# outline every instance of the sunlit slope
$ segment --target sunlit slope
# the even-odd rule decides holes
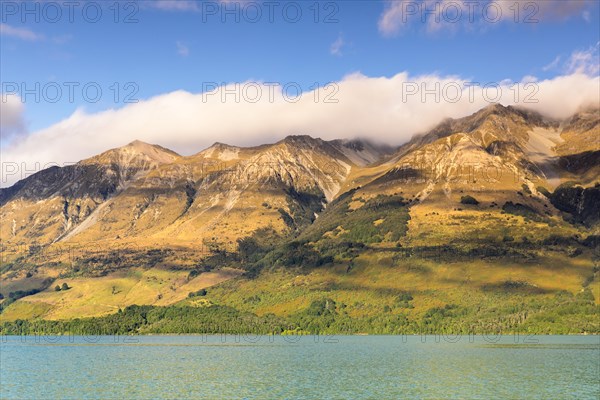
[[[128,306],[135,304],[168,305],[176,303],[188,297],[189,293],[209,287],[240,275],[241,271],[229,269],[203,273],[197,276],[190,276],[188,271],[169,271],[158,268],[146,269],[135,268],[124,271],[113,273],[103,277],[95,278],[76,277],[58,279],[57,283],[67,283],[71,288],[67,290],[56,291],[53,285],[47,290],[25,298],[15,303],[2,313],[2,319],[8,321],[21,318],[67,319],[81,317],[99,316],[113,313]]]
[[[154,237],[164,241],[195,240],[201,243],[204,238],[218,237],[225,242],[249,235],[258,227],[271,226],[280,232],[285,228],[280,210],[290,214],[293,208],[309,207],[314,209],[306,218],[313,219],[313,214],[336,196],[353,168],[361,168],[368,162],[381,158],[382,154],[367,145],[337,141],[331,143],[305,136],[287,138],[275,144],[244,149],[219,143],[191,157],[181,157],[157,146],[136,142],[81,162],[74,166],[43,171],[2,192],[2,219],[10,223],[2,225],[3,242],[9,244],[48,244],[58,242],[85,242],[103,240],[145,241]]]
[[[361,141],[325,141],[305,136],[289,137],[275,144],[243,148],[218,143],[195,155],[185,158],[162,148],[137,142],[78,163],[73,170],[57,169],[43,171],[1,192],[2,294],[40,289],[40,293],[22,296],[4,310],[1,318],[67,318],[106,314],[131,304],[187,304],[187,294],[203,287],[185,278],[236,269],[239,274],[227,274],[211,283],[206,301],[260,313],[292,314],[325,297],[344,304],[344,312],[360,320],[384,313],[419,320],[433,308],[455,305],[465,313],[459,318],[492,317],[495,304],[500,317],[512,308],[528,315],[591,294],[598,305],[600,298],[598,279],[600,200],[599,112],[586,110],[565,121],[555,121],[524,110],[494,104],[467,118],[447,121],[395,150]],[[165,291],[143,279],[159,270],[176,290]],[[393,305],[404,292],[410,293],[412,307]],[[72,291],[54,292],[54,286],[64,280],[74,285]],[[115,294],[111,290],[118,283],[128,290]],[[562,316],[557,324],[564,326],[569,316]],[[583,313],[572,322],[582,326]]]

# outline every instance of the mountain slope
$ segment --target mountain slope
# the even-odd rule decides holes
[[[490,295],[507,306],[516,294],[551,303],[559,291],[592,293],[597,303],[600,299],[597,273],[599,224],[599,113],[587,110],[564,121],[556,121],[517,108],[492,105],[466,118],[446,121],[397,149],[358,140],[325,141],[307,136],[290,136],[276,143],[244,148],[219,143],[186,158],[161,147],[135,142],[68,167],[44,170],[0,192],[3,293],[43,289],[41,293],[23,297],[6,310],[11,319],[20,315],[62,318],[72,315],[100,315],[134,303],[164,305],[185,301],[186,292],[208,286],[193,280],[210,272],[232,271],[215,278],[212,301],[259,313],[291,314],[326,295],[346,304],[348,314],[361,319],[380,314],[381,303],[416,322],[433,308],[452,303],[472,313],[470,298],[485,303]],[[67,279],[90,288],[74,297],[47,289],[49,281]],[[415,310],[399,307],[391,300],[401,292],[410,292],[415,299]],[[129,293],[120,297],[119,284]],[[161,285],[148,285],[157,278]]]
[[[235,243],[236,239],[249,235],[258,228],[269,226],[280,232],[299,227],[312,221],[325,204],[336,196],[352,169],[380,159],[389,149],[359,142],[328,142],[304,136],[287,138],[275,144],[243,149],[218,143],[192,157],[182,157],[163,148],[137,141],[118,149],[114,149],[69,167],[45,170],[1,192],[3,220],[14,221],[13,227],[4,226],[3,239],[4,243],[23,243],[34,240],[36,244],[71,241],[84,242],[124,240],[152,246],[165,241],[189,242],[193,246],[215,238],[224,243]]]
[[[92,216],[99,206],[110,200],[122,192],[134,181],[142,178],[161,165],[177,160],[180,156],[171,151],[155,145],[150,145],[137,141],[117,149],[113,149],[79,163],[61,168],[53,167],[39,172],[21,181],[9,188],[0,190],[0,216],[3,222],[0,232],[4,243],[48,244],[59,240],[81,223]]]

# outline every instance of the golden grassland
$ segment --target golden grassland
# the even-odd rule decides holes
[[[224,281],[240,275],[241,271],[225,268],[217,271],[204,273],[192,279],[187,279],[188,271],[169,271],[156,268],[145,270],[137,268],[121,272],[114,273],[104,277],[92,278],[58,279],[57,284],[67,283],[71,288],[65,291],[54,291],[54,285],[44,291],[22,299],[14,303],[2,313],[2,320],[8,321],[18,319],[43,318],[52,320],[99,316],[114,313],[120,308],[135,304],[144,304],[162,306],[173,304],[186,298],[190,292],[209,287]]]
[[[210,290],[207,298],[214,302],[261,314],[291,315],[309,306],[313,301],[327,297],[344,304],[349,316],[379,315],[385,306],[398,313],[405,313],[418,317],[431,308],[452,304],[464,306],[494,302],[526,301],[537,297],[550,298],[561,291],[577,294],[583,290],[584,282],[594,275],[595,263],[591,249],[576,256],[571,255],[568,248],[546,246],[543,250],[533,250],[534,259],[528,260],[508,257],[488,259],[477,257],[452,259],[442,255],[438,258],[398,257],[398,248],[389,244],[374,244],[372,249],[353,260],[351,270],[346,263],[321,267],[304,274],[297,271],[277,269],[265,272],[256,279],[248,280],[242,278],[226,282]],[[557,234],[566,237],[581,234],[583,228],[564,223],[558,216],[551,217],[550,222],[536,222],[520,216],[502,213],[498,208],[487,208],[488,204],[473,207],[457,204],[442,209],[439,204],[424,203],[411,207],[408,234],[399,240],[402,247],[448,245],[450,237],[457,246],[502,243],[502,237],[507,235],[527,249],[522,240],[538,242]],[[397,307],[397,297],[400,292],[410,292],[414,298],[411,309]],[[524,283],[524,291],[506,292],[499,288],[511,282]],[[597,277],[588,286],[594,295],[596,304],[600,304],[600,284]],[[353,210],[361,206],[355,198],[351,203]],[[380,220],[375,215],[373,223]]]
[[[351,262],[338,262],[305,271],[298,268],[267,268],[255,279],[242,278],[240,270],[220,268],[188,280],[189,271],[200,254],[191,250],[199,241],[179,241],[179,249],[189,251],[182,258],[175,255],[150,268],[123,268],[101,277],[76,276],[57,280],[51,287],[40,293],[17,300],[0,315],[2,320],[43,318],[55,320],[107,315],[133,304],[163,305],[182,304],[198,305],[199,299],[188,299],[188,294],[203,288],[210,288],[202,303],[226,305],[261,315],[272,313],[281,316],[289,316],[309,307],[313,301],[330,298],[343,305],[346,313],[351,317],[377,316],[383,313],[400,314],[417,319],[433,308],[452,304],[465,307],[526,302],[536,299],[550,299],[562,290],[576,295],[583,290],[584,282],[594,275],[595,262],[589,249],[575,256],[566,248],[548,246],[532,250],[534,259],[462,257],[422,257],[418,254],[410,257],[401,255],[399,249],[423,246],[442,246],[451,243],[458,248],[500,244],[506,235],[527,251],[525,240],[536,243],[555,235],[570,237],[597,233],[597,228],[589,229],[568,224],[557,215],[549,215],[543,222],[501,212],[501,191],[489,198],[475,194],[480,202],[478,206],[460,205],[460,192],[451,193],[452,201],[440,191],[433,191],[425,202],[414,204],[411,208],[407,234],[396,243],[376,243]],[[27,289],[36,285],[43,277],[58,276],[56,268],[42,267],[32,279],[19,275],[12,279],[3,278],[3,289]],[[597,276],[589,284],[596,303],[600,305],[600,285]],[[358,210],[368,197],[355,196],[350,203],[350,210]],[[398,303],[398,294],[409,292],[413,297],[409,307]],[[517,291],[503,290],[504,285],[513,281],[526,285]],[[144,247],[168,247],[170,240],[146,242]],[[246,226],[256,229],[261,221],[246,214]],[[66,291],[54,291],[54,284],[66,282],[73,288]],[[372,224],[382,223],[386,216],[373,213]],[[330,230],[322,237],[334,237],[336,233]],[[533,198],[524,198],[523,202],[541,202]]]
[[[396,311],[419,317],[431,308],[452,304],[467,306],[491,301],[503,295],[500,291],[488,291],[484,288],[511,282],[524,282],[540,292],[534,296],[550,297],[562,289],[575,294],[582,290],[582,281],[592,273],[592,263],[587,260],[574,260],[558,257],[543,259],[539,264],[523,265],[502,261],[492,263],[479,260],[451,263],[439,263],[430,260],[410,259],[394,262],[392,253],[382,252],[363,255],[354,261],[354,266],[348,273],[346,265],[327,266],[316,269],[305,275],[300,275],[293,271],[277,270],[265,273],[253,280],[239,279],[226,282],[211,289],[207,298],[215,303],[225,304],[261,315],[272,313],[279,315],[291,315],[309,306],[311,302],[326,297],[346,305],[349,316],[359,317],[380,314],[386,305]],[[411,309],[398,308],[397,297],[400,292],[410,292],[414,298]],[[591,285],[597,304],[600,296],[600,284]]]

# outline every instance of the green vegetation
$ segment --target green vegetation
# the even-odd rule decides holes
[[[289,267],[297,267],[307,269],[315,268],[331,262],[333,261],[331,257],[324,257],[317,251],[308,244],[294,241],[287,244],[272,254],[278,265]]]
[[[60,278],[70,278],[79,276],[94,277],[102,277],[117,271],[125,266],[132,265],[142,265],[148,268],[151,268],[165,261],[174,252],[166,249],[154,249],[143,251],[134,248],[126,249],[112,250],[102,253],[88,255],[76,259],[74,265],[69,272],[61,274]]]
[[[59,291],[66,291],[70,289],[71,289],[66,282],[61,285],[56,285],[54,289],[54,291],[58,292]]]
[[[359,242],[365,244],[387,242],[395,242],[405,235],[407,231],[407,223],[410,218],[408,211],[408,203],[399,195],[389,196],[379,195],[366,201],[360,208],[352,210],[349,205],[352,200],[353,190],[342,196],[330,204],[327,212],[321,217],[300,236],[299,240],[316,241],[322,238],[327,232],[336,233],[334,242]]]
[[[413,297],[410,293],[402,291],[397,297],[396,300],[396,306],[400,308],[414,308],[414,307],[411,303],[411,302],[414,298]]]
[[[394,243],[406,235],[409,218],[408,205],[400,195],[391,196],[379,195],[365,202],[360,208],[352,210],[349,205],[352,200],[353,190],[329,204],[327,211],[299,235],[287,242],[271,229],[258,229],[253,236],[238,240],[238,252],[231,255],[231,261],[241,263],[241,267],[247,271],[246,276],[250,278],[258,276],[262,270],[280,267],[295,268],[306,271],[339,261],[349,261],[366,250],[368,243]],[[294,193],[289,195],[302,200],[301,204],[308,204],[305,208],[293,209],[293,217],[282,209],[278,209],[285,223],[293,230],[292,235],[302,226],[308,226],[308,214],[316,212],[320,200],[311,195]]]
[[[292,188],[286,189],[287,201],[290,213],[286,212],[284,209],[280,208],[278,210],[282,217],[284,222],[290,229],[295,235],[314,222],[315,218],[315,213],[318,213],[322,211],[325,200],[322,194],[315,190],[314,193],[308,192],[299,192]]]
[[[99,334],[123,334],[212,333],[226,333],[230,334],[247,333],[267,334],[272,333],[280,333],[293,327],[273,315],[258,317],[250,313],[243,313],[229,307],[220,306],[200,307],[176,307],[130,306],[116,313],[105,317],[54,321],[41,320],[27,321],[18,320],[11,323],[6,322],[0,326],[0,334],[62,334],[66,333],[94,335]]]
[[[341,334],[484,333],[600,333],[599,304],[598,236],[541,212],[536,199],[524,198],[521,203],[505,202],[501,213],[478,207],[464,207],[460,213],[439,214],[420,210],[400,195],[359,195],[352,190],[329,204],[326,211],[320,210],[322,198],[306,193],[286,193],[295,199],[286,210],[279,209],[288,227],[281,232],[267,226],[237,240],[237,247],[224,249],[208,239],[203,241],[212,254],[187,258],[170,249],[122,250],[77,258],[73,267],[63,265],[53,292],[49,281],[39,288],[44,269],[31,262],[12,262],[10,273],[26,286],[13,285],[0,310],[7,309],[0,333],[148,334],[161,333]],[[238,269],[230,281],[202,281],[202,274],[214,275],[227,266]],[[107,282],[93,287],[96,298],[81,292],[87,279]],[[132,286],[129,281],[139,282],[139,297],[124,299]],[[80,302],[70,310],[53,308],[58,298],[62,302]],[[128,265],[141,265],[136,276],[122,276]],[[479,205],[479,201],[470,196],[462,196],[461,204]],[[101,317],[68,319],[76,314]],[[118,313],[106,315],[114,306],[123,308]],[[435,226],[430,225],[427,215],[436,215]],[[155,273],[145,276],[147,269],[155,267]],[[151,305],[142,306],[128,306],[133,303]],[[21,298],[36,294],[31,300]],[[49,321],[44,318],[65,318]]]
[[[558,292],[550,297],[531,297],[524,293],[498,294],[491,295],[487,302],[465,306],[450,303],[430,308],[420,315],[409,315],[404,309],[414,297],[407,293],[400,293],[397,305],[382,307],[383,313],[369,316],[354,317],[349,314],[347,305],[329,298],[323,298],[314,301],[306,308],[287,317],[278,317],[271,313],[261,316],[226,306],[210,305],[202,307],[182,306],[159,307],[151,306],[131,306],[105,317],[55,321],[41,320],[5,322],[0,326],[0,334],[18,335],[23,334],[155,334],[179,333],[280,334],[287,332],[301,332],[313,334],[351,334],[360,333],[383,334],[422,334],[442,333],[447,334],[496,333],[563,334],[586,333],[600,334],[599,306],[594,304],[594,298],[590,290],[586,290],[575,296],[567,292]]]
[[[118,273],[102,278],[88,278],[95,282],[105,279],[104,286],[93,287],[99,297],[91,298],[74,313],[48,313],[59,295],[60,301],[73,301],[79,296],[84,278],[68,279],[73,289],[63,295],[66,274],[59,276],[58,294],[51,289],[52,280],[30,292],[13,290],[1,304],[0,309],[7,309],[0,333],[148,334],[153,333],[310,333],[321,334],[348,333],[396,334],[403,333],[600,333],[599,304],[598,236],[578,229],[555,218],[557,228],[527,205],[507,202],[488,227],[481,222],[488,212],[477,207],[450,215],[432,230],[427,224],[416,234],[407,237],[409,224],[420,222],[418,212],[409,218],[409,204],[399,195],[362,198],[350,194],[339,198],[311,225],[300,234],[290,229],[291,240],[270,228],[260,229],[250,236],[238,240],[236,252],[217,249],[208,257],[193,259],[174,276],[170,266],[146,276],[141,268],[135,281],[144,281],[144,297],[135,298],[136,304],[156,304],[152,306],[127,306],[119,292],[129,293],[124,276]],[[243,276],[220,283],[199,284],[202,274],[230,266],[247,271]],[[171,250],[147,251],[135,252],[123,251],[119,254],[126,263],[147,259],[152,264],[169,256]],[[104,265],[106,257],[87,257],[98,262],[85,273],[93,277],[117,267]],[[103,317],[71,319],[80,310],[93,310]],[[453,229],[453,241],[437,235],[445,229]],[[23,280],[31,285],[39,284],[38,272]],[[116,314],[105,315],[111,306],[124,308]],[[106,309],[90,308],[97,303],[109,304]],[[14,300],[43,291],[30,299]],[[461,227],[474,228],[454,235]],[[44,315],[64,320],[43,320]]]

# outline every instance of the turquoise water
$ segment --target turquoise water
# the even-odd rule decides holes
[[[412,336],[249,337],[221,336],[64,337],[28,337],[2,337],[1,346],[0,396],[4,399],[100,398],[105,399],[168,398],[247,399],[395,399],[399,398],[522,399],[600,399],[600,337],[587,336],[491,337],[452,337],[444,338]]]

